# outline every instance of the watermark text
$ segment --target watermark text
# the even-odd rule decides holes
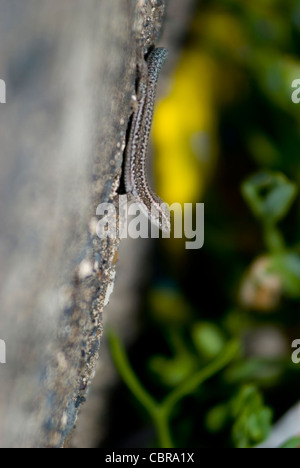
[[[6,103],[6,84],[4,80],[0,79],[0,103],[2,104]]]
[[[124,239],[129,237],[133,239],[142,238],[167,238],[186,239],[185,246],[187,250],[196,249],[201,249],[204,244],[204,203],[186,203],[182,205],[178,202],[171,205],[164,204],[164,210],[158,210],[156,206],[151,207],[150,214],[148,209],[141,203],[129,201],[127,195],[121,195],[119,198],[119,208],[111,203],[101,203],[97,208],[96,215],[102,217],[97,224],[96,232],[99,238],[117,238]],[[170,223],[165,220],[168,213],[170,217]],[[165,222],[158,221],[161,215]],[[172,229],[167,228],[172,225]],[[171,221],[171,212],[172,214],[172,224]]]
[[[292,87],[294,90],[292,94],[292,102],[296,104],[299,104],[300,102],[300,79],[293,80]]]
[[[0,339],[0,364],[5,364],[6,362],[6,345],[5,341]]]
[[[292,360],[294,364],[299,364],[300,362],[300,339],[297,339],[293,341],[292,346],[295,350],[292,354]]]

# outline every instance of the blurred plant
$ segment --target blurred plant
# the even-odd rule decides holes
[[[300,435],[299,437],[295,437],[290,439],[281,446],[280,448],[300,448]]]
[[[215,433],[221,431],[227,426],[231,426],[232,442],[236,448],[251,448],[266,439],[271,429],[272,410],[264,405],[262,396],[256,385],[242,383],[249,378],[262,382],[268,368],[269,379],[277,379],[283,362],[264,359],[238,359],[240,346],[239,341],[245,325],[241,326],[240,319],[236,322],[227,320],[227,328],[231,335],[237,334],[237,338],[227,342],[225,331],[212,322],[193,320],[193,310],[178,290],[169,287],[151,290],[150,303],[153,317],[164,332],[165,338],[172,350],[173,356],[153,355],[149,361],[151,370],[162,384],[171,389],[168,395],[160,402],[147,392],[134,372],[123,348],[116,334],[111,331],[109,337],[111,351],[118,371],[131,392],[147,412],[156,428],[160,446],[166,448],[174,447],[170,428],[177,404],[187,396],[199,392],[201,385],[231,363],[227,373],[227,383],[235,384],[236,394],[227,403],[215,406],[207,413],[206,422],[208,430]],[[256,291],[255,302],[262,309],[269,309],[278,304],[277,295],[283,291],[292,295],[300,293],[300,275],[297,269],[299,259],[296,253],[286,247],[284,239],[277,225],[286,216],[297,194],[296,186],[280,173],[264,172],[250,178],[242,185],[242,192],[253,213],[261,224],[268,253],[258,258],[249,273]],[[265,296],[258,300],[258,291]],[[185,334],[187,330],[190,338],[187,342]]]
[[[185,397],[195,392],[202,384],[220,371],[232,361],[237,356],[239,348],[238,342],[234,340],[228,343],[217,357],[204,367],[193,373],[186,378],[179,384],[166,396],[162,402],[157,402],[144,388],[131,367],[124,349],[121,344],[119,339],[113,331],[109,331],[109,337],[110,347],[115,364],[121,376],[128,387],[138,401],[148,413],[157,431],[160,447],[165,448],[173,448],[173,443],[170,428],[170,422],[176,405]]]
[[[254,261],[243,282],[240,293],[242,302],[246,306],[263,310],[271,310],[277,306],[282,292],[290,298],[300,298],[300,257],[298,253],[298,246],[291,248],[287,247],[283,236],[277,225],[287,215],[297,195],[297,186],[281,173],[269,172],[260,173],[249,178],[242,186],[242,193],[253,213],[261,224],[268,253]]]
[[[189,347],[181,333],[180,329],[176,328],[170,327],[166,334],[174,356],[173,358],[168,358],[164,356],[152,356],[150,359],[150,368],[164,385],[171,387],[175,386],[182,382],[199,368],[199,364],[205,365],[206,363],[220,355],[226,344],[226,340],[221,331],[217,326],[212,323],[204,322],[194,322],[191,327],[191,337],[192,339],[190,343],[194,345]]]
[[[202,436],[201,445],[216,446],[254,447],[268,436],[273,412],[275,420],[299,399],[298,382],[299,365],[293,364],[289,355],[291,336],[299,338],[300,260],[300,242],[299,204],[295,204],[300,178],[299,148],[300,144],[299,107],[292,102],[292,81],[300,78],[300,15],[299,0],[263,0],[256,2],[233,0],[213,0],[199,3],[199,14],[195,14],[188,44],[182,55],[168,96],[157,108],[153,132],[156,152],[155,171],[160,196],[170,202],[200,202],[206,196],[205,249],[190,256],[181,240],[164,243],[163,262],[155,264],[157,273],[146,304],[149,316],[143,337],[153,340],[153,331],[163,339],[163,351],[148,354],[149,381],[169,394],[159,403],[144,388],[135,374],[117,337],[111,333],[110,344],[119,373],[135,397],[150,416],[156,428],[161,447],[173,446],[170,428],[172,419],[178,443],[184,444],[188,433],[190,444],[198,443],[198,429]],[[275,344],[270,353],[266,354],[266,329],[273,329]],[[177,402],[189,409],[189,402],[183,402],[184,397],[194,394],[191,412],[178,411]],[[284,448],[299,447],[300,440],[296,438],[285,442]]]
[[[238,395],[231,401],[231,409],[232,415],[235,421],[233,426],[232,433],[233,440],[237,448],[249,448],[261,442],[267,438],[271,430],[272,412],[270,408],[264,406],[262,397],[259,391],[254,386],[245,386],[240,391]]]
[[[272,413],[271,409],[265,406],[261,395],[257,388],[252,385],[246,385],[241,388],[238,393],[228,403],[214,407],[208,413],[206,419],[207,428],[212,432],[217,432],[223,429],[226,424],[230,423],[232,427],[232,440],[236,448],[250,448],[258,444],[267,438],[271,430]]]
[[[297,188],[296,184],[288,180],[286,176],[280,173],[268,172],[262,172],[249,178],[242,186],[242,192],[253,213],[261,223],[263,228],[265,242],[266,246],[270,252],[281,252],[285,250],[285,245],[281,234],[277,227],[277,225],[287,214],[297,195]]]

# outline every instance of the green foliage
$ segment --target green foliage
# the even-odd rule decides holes
[[[178,403],[184,398],[194,393],[207,380],[211,378],[231,362],[236,356],[238,352],[239,346],[236,341],[229,342],[218,357],[206,366],[197,371],[184,380],[177,386],[164,398],[162,402],[157,402],[145,389],[134,372],[129,362],[124,349],[117,336],[113,331],[110,331],[109,336],[111,351],[117,368],[124,381],[139,402],[148,413],[153,422],[157,430],[157,434],[161,448],[173,448],[173,443],[170,428],[170,420]]]
[[[254,386],[244,386],[231,403],[231,414],[233,415],[235,422],[233,426],[232,432],[234,444],[238,448],[250,448],[265,440],[268,436],[271,430],[272,414],[271,409],[264,406],[262,396]]]
[[[271,270],[279,274],[281,278],[283,285],[284,291],[287,296],[295,299],[300,298],[300,257],[297,253],[293,252],[284,252],[284,253],[277,255],[272,256]]]
[[[262,396],[256,387],[252,385],[246,385],[241,387],[237,394],[226,403],[212,408],[206,415],[206,427],[212,432],[218,432],[228,425],[232,426],[232,439],[233,443],[236,448],[250,448],[258,444],[266,439],[271,431],[272,415],[272,410],[264,405]]]
[[[150,368],[159,378],[161,382],[167,386],[172,387],[176,386],[187,378],[197,367],[197,362],[191,354],[183,353],[172,359],[169,359],[163,356],[153,356],[150,360]]]
[[[193,325],[192,330],[192,336],[193,342],[200,355],[208,359],[213,358],[219,354],[225,346],[226,342],[225,338],[222,332],[215,324],[206,322],[198,322]]]
[[[276,224],[284,218],[288,212],[297,195],[297,189],[296,184],[288,180],[287,177],[280,173],[275,173],[269,172],[267,173],[260,173],[249,178],[242,186],[242,192],[250,207],[257,218],[264,224],[268,225]]]
[[[150,288],[143,312],[145,319],[144,339],[151,343],[147,353],[143,352],[144,340],[134,355],[143,355],[143,363],[139,369],[134,357],[131,365],[115,333],[110,335],[110,346],[120,375],[156,429],[160,447],[208,446],[213,447],[253,447],[265,440],[272,429],[272,423],[298,401],[299,366],[291,364],[291,342],[300,335],[299,311],[300,289],[300,214],[298,190],[300,182],[300,105],[292,102],[292,81],[300,78],[300,9],[298,0],[262,0],[258,2],[234,0],[213,0],[209,2],[199,2],[199,17],[193,30],[192,49],[209,55],[216,69],[216,80],[219,84],[215,107],[211,111],[219,129],[218,140],[210,143],[220,149],[220,162],[217,174],[205,199],[205,245],[203,251],[168,255],[167,251],[163,252],[164,261],[157,264],[158,274]],[[282,341],[276,343],[278,354],[269,354],[268,342],[256,346],[258,335],[266,328],[274,329]],[[300,439],[296,437],[283,444],[282,448],[300,447]],[[246,276],[250,299],[245,300],[240,292]],[[257,304],[268,304],[262,311]],[[149,391],[140,383],[144,380]],[[278,301],[267,300],[276,296]],[[252,340],[249,348],[249,334]]]
[[[280,448],[299,448],[300,446],[300,437],[295,437],[288,440],[288,441],[283,444]]]
[[[280,231],[276,228],[276,224],[286,216],[295,200],[298,192],[296,184],[289,180],[282,173],[259,173],[249,178],[242,186],[242,192],[244,197],[252,211],[261,223],[265,234],[266,247],[270,249],[270,272],[274,272],[280,276],[282,283],[284,292],[288,297],[295,298],[300,298],[300,257],[297,252],[297,247],[294,251],[286,247]]]

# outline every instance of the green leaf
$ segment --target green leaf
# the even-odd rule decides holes
[[[300,436],[298,436],[290,439],[278,448],[300,448]]]
[[[277,255],[271,256],[270,270],[276,272],[281,278],[285,295],[292,298],[300,298],[300,256],[296,254],[292,253]]]
[[[207,322],[198,322],[193,326],[192,331],[192,336],[195,346],[201,355],[207,358],[213,358],[219,354],[222,350],[226,343],[225,338],[219,328],[215,324]]]
[[[183,381],[197,369],[198,364],[196,359],[189,355],[185,354],[171,359],[161,356],[155,356],[150,359],[150,368],[157,376],[163,384],[168,386],[173,387],[179,384]]]
[[[224,404],[225,405],[220,405],[216,406],[209,411],[206,416],[206,425],[207,429],[211,432],[216,433],[222,430],[224,427],[229,415],[228,408],[228,406]]]
[[[267,438],[271,430],[272,414],[272,410],[264,405],[262,397],[260,393],[254,385],[248,385],[243,387],[235,398],[231,401],[232,415],[235,421],[232,430],[232,436],[234,443],[237,448],[249,448],[261,442]]]
[[[257,442],[258,443],[266,439],[270,432],[272,417],[272,412],[270,408],[263,407],[249,416],[248,421],[249,435],[253,443]]]
[[[256,217],[261,220],[264,224],[275,224],[285,217],[296,197],[297,193],[297,188],[296,184],[288,180],[285,175],[280,173],[267,172],[254,175],[243,183],[242,188],[242,194]]]

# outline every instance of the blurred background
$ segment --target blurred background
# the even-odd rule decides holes
[[[300,413],[299,390],[300,354],[300,157],[300,8],[298,0],[93,0],[0,0],[0,76],[7,84],[7,103],[0,103],[0,337],[7,345],[7,364],[0,364],[0,447],[203,448],[300,447]],[[127,128],[136,78],[137,55],[154,45],[167,47],[170,54],[160,76],[151,136],[153,160],[150,171],[156,191],[166,203],[205,203],[205,244],[200,250],[186,250],[185,239],[127,239],[99,239],[96,234],[96,208],[101,201],[118,201]]]
[[[163,91],[156,107],[153,128],[155,181],[158,193],[168,203],[205,202],[205,246],[199,250],[186,250],[184,240],[158,240],[144,269],[152,265],[152,275],[141,288],[138,321],[138,338],[126,352],[112,324],[109,336],[109,347],[121,379],[110,405],[110,430],[101,443],[102,447],[226,447],[253,447],[268,439],[277,421],[290,409],[293,429],[284,427],[281,436],[288,446],[300,446],[300,419],[293,412],[299,400],[299,379],[300,365],[292,361],[292,342],[300,337],[299,303],[300,299],[300,202],[298,190],[300,179],[300,105],[292,102],[292,83],[300,77],[300,8],[298,0],[268,0],[252,1],[226,0],[194,1],[188,32],[183,41],[181,54],[173,72],[163,84]]]

